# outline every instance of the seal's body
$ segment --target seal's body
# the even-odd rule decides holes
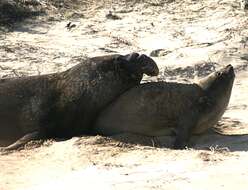
[[[77,135],[89,133],[92,122],[100,111],[113,100],[128,89],[139,84],[144,72],[148,75],[158,75],[158,68],[155,62],[150,58],[144,55],[140,55],[136,53],[132,53],[125,56],[119,55],[113,55],[90,58],[85,60],[81,63],[64,72],[47,75],[25,77],[23,78],[14,78],[0,81],[0,141],[7,143],[8,139],[14,140],[24,137],[6,149],[14,149],[31,139],[57,137],[71,137]]]
[[[221,70],[213,73],[199,81],[197,84],[187,84],[160,82],[154,82],[142,84],[131,89],[123,94],[100,114],[96,122],[94,130],[95,133],[105,135],[112,135],[120,133],[134,133],[149,136],[160,136],[169,135],[174,131],[176,134],[176,140],[174,146],[176,148],[183,148],[187,143],[191,134],[199,134],[216,124],[223,114],[228,104],[230,97],[234,79],[235,78],[233,66],[229,65]]]

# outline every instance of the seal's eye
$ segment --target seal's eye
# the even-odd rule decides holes
[[[216,75],[216,76],[220,76],[221,74],[221,72],[217,72]]]

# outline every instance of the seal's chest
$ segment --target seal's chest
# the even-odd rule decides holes
[[[211,112],[209,114],[205,114],[205,115],[199,118],[199,120],[194,128],[193,133],[194,134],[201,134],[203,133],[210,128],[214,127],[220,119],[223,114],[224,113],[218,112],[219,113]]]

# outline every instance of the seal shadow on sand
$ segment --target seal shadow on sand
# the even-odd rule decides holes
[[[198,150],[210,150],[214,149],[219,150],[225,150],[233,152],[236,151],[248,151],[248,134],[242,135],[226,135],[220,134],[212,129],[208,130],[208,131],[201,135],[193,135],[189,143],[191,145],[187,148]],[[124,134],[111,136],[112,139],[125,143],[137,144],[145,146],[150,146],[160,148],[172,148],[175,138],[174,136],[170,136],[150,137],[126,133]]]

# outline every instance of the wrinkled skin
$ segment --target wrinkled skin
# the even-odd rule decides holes
[[[192,133],[197,134],[203,133],[207,129],[215,125],[223,114],[229,102],[230,97],[235,76],[233,66],[229,65],[224,68],[211,74],[199,81],[199,84],[186,84],[163,82],[154,82],[142,84],[131,89],[124,93],[101,113],[95,124],[94,132],[97,134],[106,135],[113,135],[123,133],[134,133],[149,136],[162,136],[176,134],[176,139],[173,147],[179,149],[186,146]]]
[[[34,139],[59,137],[64,138],[68,138],[77,135],[86,134],[90,133],[90,129],[93,121],[102,109],[120,95],[130,88],[139,84],[144,73],[151,76],[158,75],[159,70],[155,62],[150,58],[145,55],[140,55],[136,53],[125,55],[113,55],[97,57],[84,60],[79,64],[64,72],[47,75],[5,79],[0,80],[0,145],[5,146],[9,145],[5,150],[15,149],[29,141]],[[16,144],[10,144],[17,140]]]

